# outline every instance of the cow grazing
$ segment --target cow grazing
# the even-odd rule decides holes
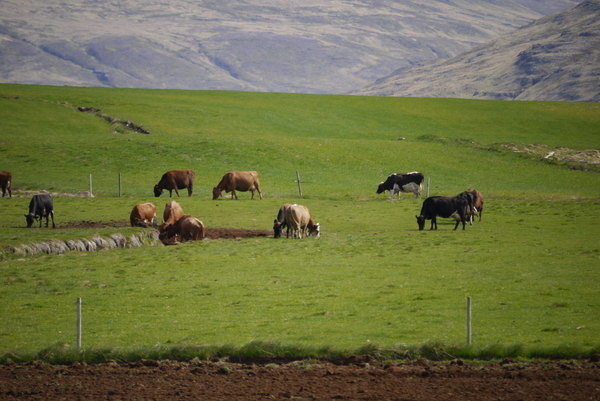
[[[291,233],[292,238],[302,238],[308,236],[314,236],[319,239],[320,233],[320,224],[315,222],[310,213],[309,209],[302,205],[293,204],[289,205],[285,205],[280,208],[283,214],[284,224],[287,228],[287,237],[289,238]],[[281,235],[281,229],[279,231],[279,235]]]
[[[379,194],[385,191],[390,191],[390,200],[393,200],[394,194],[398,193],[398,198],[400,198],[400,192],[410,192],[414,193],[416,197],[421,197],[422,185],[424,178],[423,174],[419,172],[412,172],[404,174],[392,174],[387,177],[386,181],[379,183],[376,193]]]
[[[273,232],[274,230],[274,238],[278,238],[281,237],[282,232],[284,228],[287,228],[287,237],[289,237],[290,228],[287,225],[285,221],[285,217],[289,209],[289,208],[293,206],[292,204],[284,204],[279,209],[277,217],[274,221]]]
[[[484,199],[482,194],[478,190],[472,189],[468,189],[466,192],[470,193],[472,196],[473,206],[474,210],[474,214],[478,214],[479,216],[479,220],[480,222],[482,218],[482,214],[484,203]]]
[[[426,199],[423,203],[420,214],[419,216],[415,216],[420,230],[424,230],[425,220],[431,220],[431,230],[437,230],[437,216],[444,218],[453,218],[457,221],[454,227],[455,231],[461,222],[464,231],[469,210],[469,203],[466,197],[462,196],[452,197],[434,196]]]
[[[165,204],[165,208],[163,214],[163,222],[158,228],[159,232],[164,231],[167,227],[176,223],[185,214],[181,207],[179,203],[175,201],[171,201]]]
[[[156,225],[155,221],[156,215],[156,206],[151,203],[144,203],[135,205],[130,214],[130,223],[133,228],[137,226],[142,227],[155,227]]]
[[[28,228],[32,227],[35,219],[39,220],[39,227],[41,227],[43,217],[47,218],[46,219],[46,228],[49,224],[49,217],[53,218],[52,219],[52,227],[55,228],[54,218],[53,203],[51,196],[47,194],[39,194],[33,196],[30,202],[29,207],[29,213],[25,215],[26,220]]]
[[[8,192],[10,198],[11,197],[12,197],[11,187],[12,181],[12,175],[10,172],[4,171],[0,173],[0,186],[2,190],[2,197],[5,197],[6,192]]]
[[[469,189],[461,193],[456,196],[463,197],[468,201],[469,205],[468,214],[467,219],[472,226],[472,222],[475,215],[479,214],[480,222],[481,220],[481,214],[483,206],[483,196],[478,190]]]
[[[176,242],[184,242],[189,241],[202,240],[205,236],[204,224],[196,218],[190,215],[184,215],[174,224],[167,227],[159,234],[159,238],[165,245],[172,244]]]
[[[171,198],[172,196],[172,192],[174,189],[178,197],[179,195],[178,189],[182,189],[187,188],[189,197],[191,196],[193,191],[193,183],[195,176],[194,170],[171,170],[164,173],[159,182],[154,187],[154,193],[155,197],[159,197],[165,189],[169,191]]]
[[[223,191],[232,193],[232,199],[238,199],[236,191],[250,191],[252,200],[254,196],[254,191],[258,191],[260,199],[264,198],[260,189],[259,176],[256,171],[233,171],[225,174],[217,186],[213,188],[213,200],[218,199]]]

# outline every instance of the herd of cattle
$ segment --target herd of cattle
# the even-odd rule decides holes
[[[156,225],[156,206],[150,202],[136,205],[130,213],[130,226],[155,227],[159,230],[159,239],[166,244],[203,239],[205,235],[205,228],[203,223],[193,216],[184,213],[178,202],[172,201],[166,204],[163,214],[163,224]],[[437,229],[437,217],[451,218],[456,221],[454,231],[461,222],[464,231],[467,222],[472,224],[474,216],[478,215],[481,222],[484,201],[481,193],[473,188],[452,197],[437,196],[429,197],[424,201],[419,215],[415,216],[420,231],[424,229],[426,220],[431,220],[431,230]],[[318,238],[320,234],[320,224],[314,221],[308,208],[297,204],[284,204],[279,210],[273,228],[275,238],[279,238],[285,228],[287,237],[298,238],[313,236]],[[258,173],[254,171],[233,171],[225,174],[217,186],[213,187],[213,201],[222,196],[222,192],[231,193],[232,199],[237,199],[236,191],[250,191],[253,199],[256,190],[262,200]],[[390,192],[390,200],[402,192],[410,192],[420,199],[423,186],[424,175],[418,171],[402,174],[392,174],[379,184],[376,193]],[[193,185],[195,174],[193,170],[172,170],[165,173],[154,187],[154,194],[157,198],[167,189],[171,197],[174,190],[179,197],[179,189],[187,189],[189,197],[193,192]],[[52,197],[46,193],[33,196],[30,202],[28,214],[25,215],[27,227],[31,227],[35,220],[39,220],[40,228],[44,217],[48,228],[50,217],[55,228]],[[10,172],[0,172],[0,185],[3,197],[7,194],[11,197],[12,176]]]

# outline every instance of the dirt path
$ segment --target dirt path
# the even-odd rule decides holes
[[[35,363],[0,366],[0,399],[5,400],[188,400],[400,400],[600,400],[600,364],[589,362],[549,362],[492,364],[432,363],[428,361],[380,365],[340,366],[327,363],[310,365],[304,362],[281,365],[249,365],[204,362],[192,363],[144,361],[128,364],[111,363],[96,365],[53,366]]]

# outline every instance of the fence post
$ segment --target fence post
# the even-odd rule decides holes
[[[118,174],[118,197],[121,197],[122,193],[122,177],[120,171]]]
[[[298,186],[299,196],[302,197],[303,197],[301,186],[301,183],[299,171],[296,171],[297,182]]]
[[[82,344],[82,298],[77,298],[77,303],[76,301],[77,309],[76,307],[77,313],[76,325],[77,329],[77,348],[81,350]]]
[[[426,198],[428,198],[430,193],[430,176],[429,178],[428,176],[427,181]]]
[[[471,345],[472,341],[471,320],[471,297],[467,297],[466,300],[466,339],[467,345]]]
[[[90,197],[93,197],[93,192],[92,179],[92,175],[90,172],[89,177],[89,191]]]

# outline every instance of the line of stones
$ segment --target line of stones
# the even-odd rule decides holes
[[[18,246],[8,246],[6,247],[9,252],[19,255],[56,254],[61,254],[72,251],[96,251],[104,249],[125,248],[162,245],[158,238],[158,231],[151,230],[133,234],[127,237],[119,233],[112,234],[107,237],[95,236],[90,239],[62,240],[54,239],[38,243],[23,244]]]

